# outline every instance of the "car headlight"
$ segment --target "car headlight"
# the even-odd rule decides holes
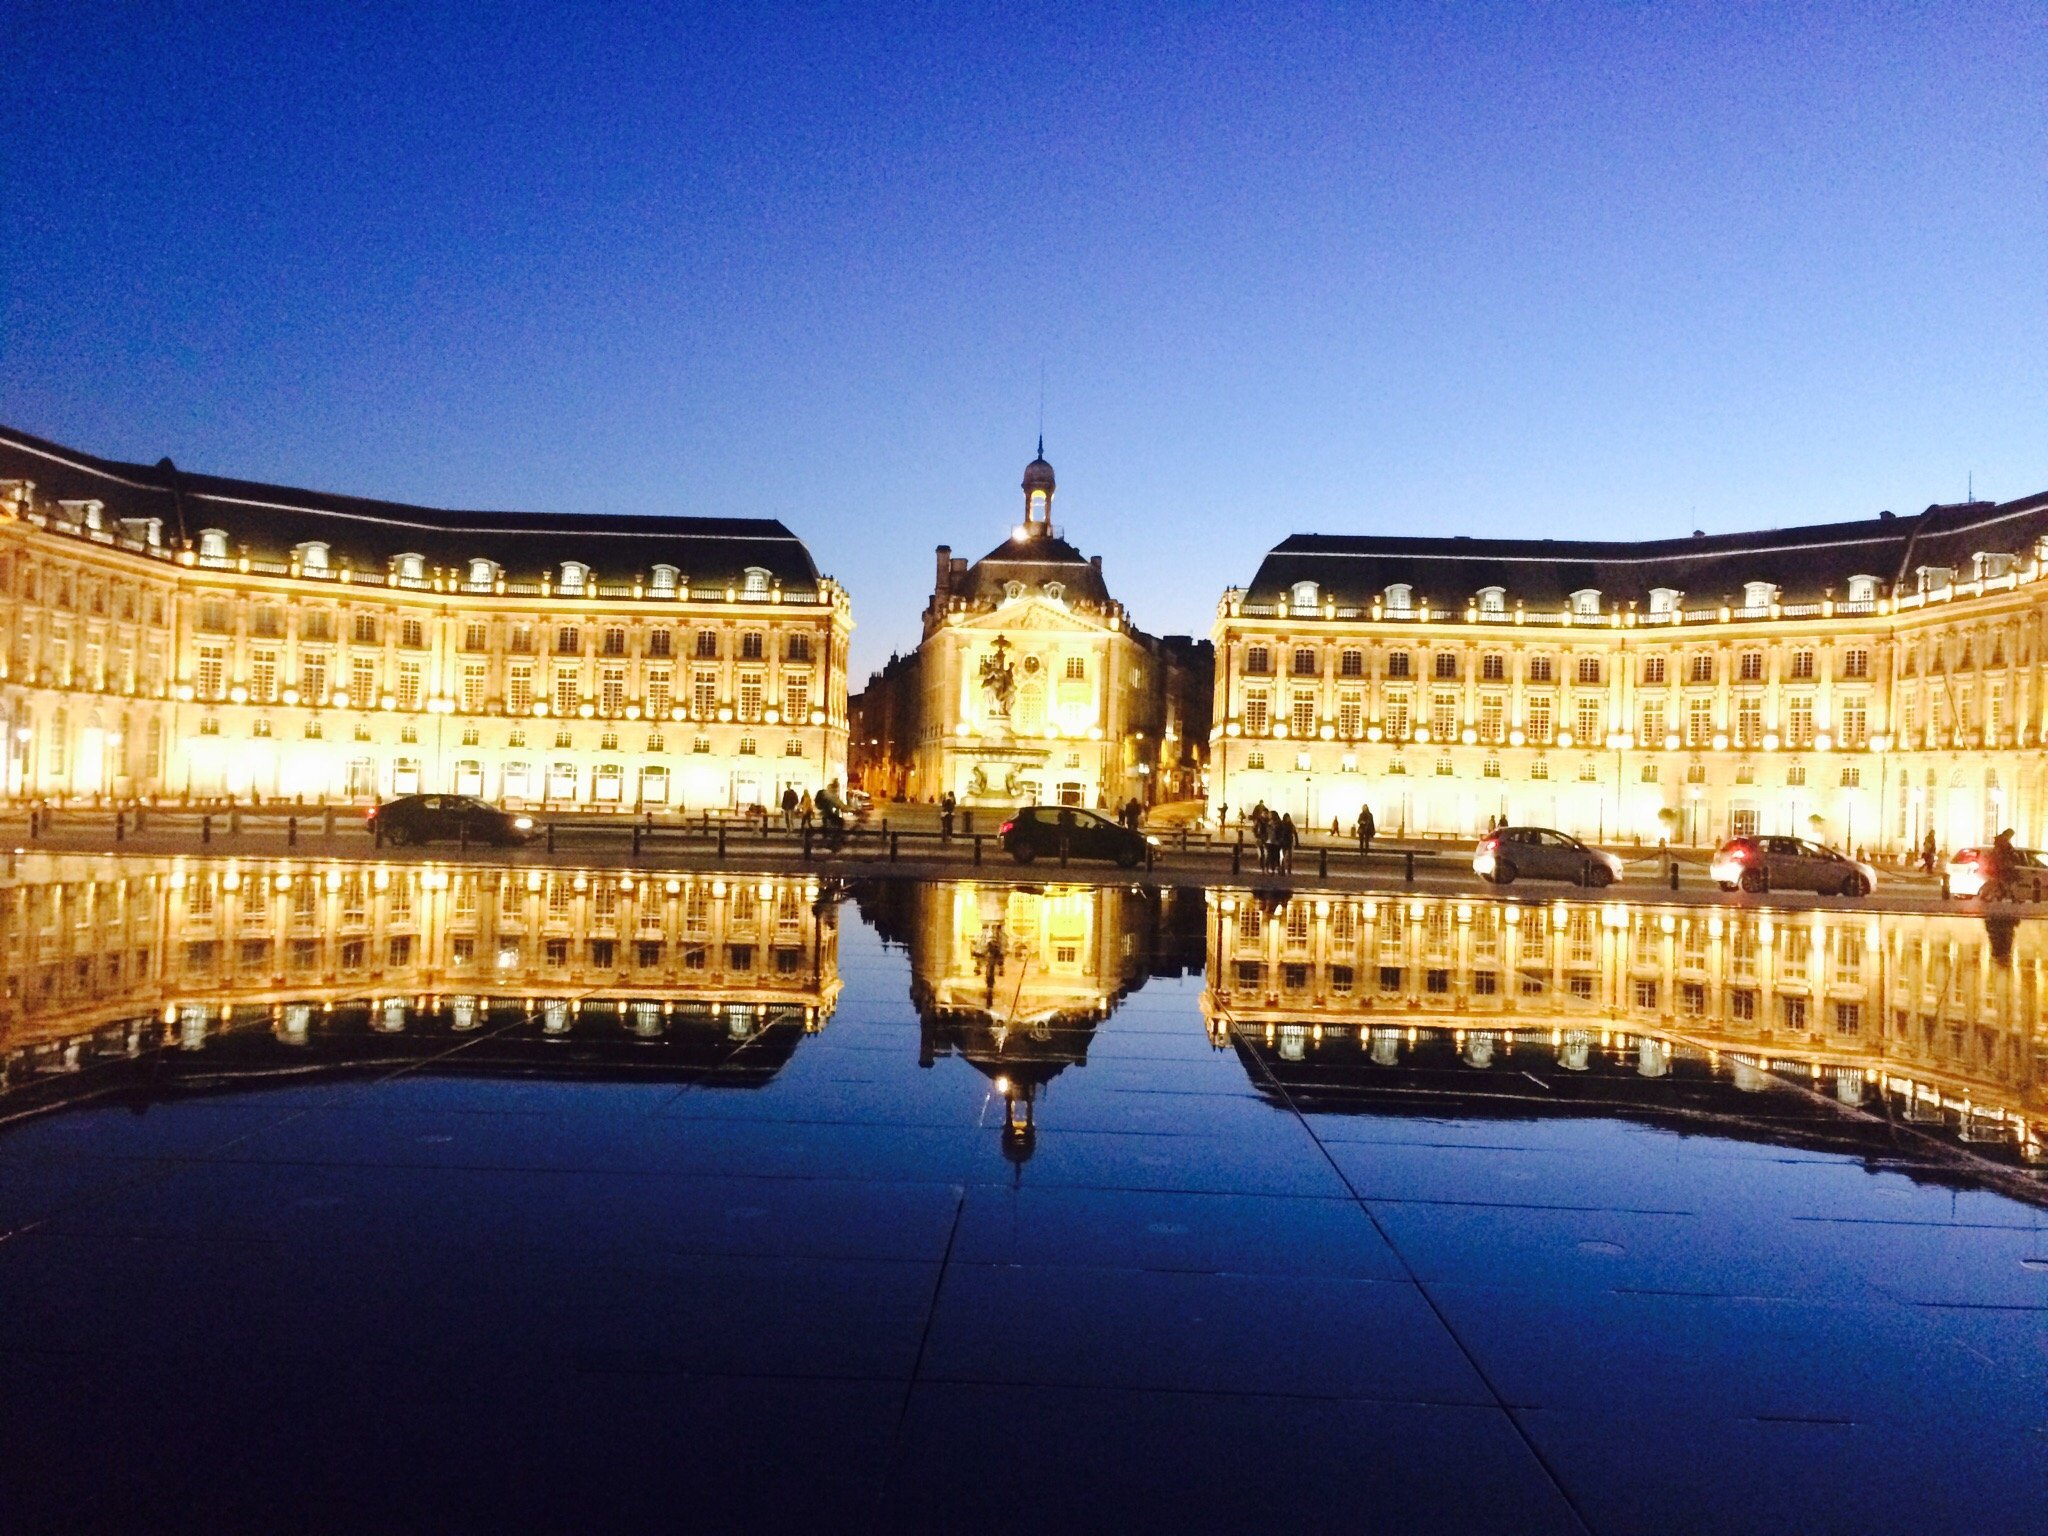
[[[1157,836],[1149,835],[1145,835],[1145,841],[1152,846],[1159,846],[1160,840]]]
[[[531,817],[521,815],[513,819],[513,825],[516,830],[531,830],[534,824]]]

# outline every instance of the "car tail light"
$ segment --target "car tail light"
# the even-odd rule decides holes
[[[1478,845],[1478,852],[1494,852],[1497,848],[1497,839],[1493,838],[1487,838]]]
[[[377,808],[373,807],[366,810],[366,821],[374,821],[377,815]]]
[[[1015,824],[1013,820],[1006,820],[1001,825],[999,829],[999,835],[1008,835],[1012,830]]]

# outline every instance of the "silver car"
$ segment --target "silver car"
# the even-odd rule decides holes
[[[1805,890],[1854,898],[1869,894],[1878,881],[1873,866],[1807,840],[1781,835],[1738,837],[1724,844],[1710,864],[1710,873],[1722,889],[1759,893],[1774,890]]]
[[[1622,862],[1615,855],[1594,849],[1575,838],[1552,829],[1531,827],[1508,827],[1486,835],[1476,847],[1473,863],[1474,872],[1495,884],[1506,885],[1519,877],[1561,880],[1598,887],[1609,885],[1622,874]]]

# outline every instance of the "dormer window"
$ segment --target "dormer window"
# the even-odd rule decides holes
[[[1319,599],[1319,590],[1316,581],[1305,580],[1293,584],[1290,594],[1290,606],[1297,612],[1312,612],[1317,606]]]
[[[585,590],[589,577],[589,567],[579,562],[568,561],[561,564],[559,587],[564,594],[580,594]]]
[[[1023,598],[1025,587],[1021,581],[1012,580],[1004,583],[1004,601],[1009,602],[1019,601]]]
[[[422,555],[415,553],[403,553],[394,558],[393,565],[399,580],[407,582],[418,582],[425,580],[425,561]]]
[[[2010,554],[1999,552],[1979,552],[1973,558],[1977,580],[1992,579],[2008,574],[2012,568],[2013,558]]]
[[[294,547],[294,557],[303,573],[316,576],[324,575],[330,570],[330,548],[325,542],[307,542]]]
[[[1412,585],[1404,583],[1388,585],[1383,594],[1385,609],[1391,614],[1407,615],[1412,609]]]
[[[1669,617],[1678,612],[1682,594],[1679,590],[1661,587],[1652,589],[1649,594],[1649,614],[1654,617]]]
[[[487,559],[475,558],[468,561],[466,585],[473,590],[489,590],[494,587],[498,572],[497,564]]]
[[[225,564],[229,557],[227,532],[217,529],[202,529],[199,535],[199,557],[202,562],[213,564]]]
[[[1477,594],[1478,610],[1482,615],[1491,616],[1504,615],[1506,611],[1505,596],[1505,588],[1497,586],[1482,588]]]
[[[1876,601],[1878,590],[1878,578],[1868,575],[1857,575],[1849,578],[1847,586],[1847,600],[1852,603],[1872,603]]]
[[[1743,588],[1743,607],[1751,610],[1768,608],[1776,599],[1777,589],[1772,583],[1761,581],[1745,582]]]
[[[1056,581],[1049,581],[1044,583],[1042,589],[1045,597],[1049,600],[1056,603],[1063,602],[1065,589],[1063,583]]]
[[[1573,616],[1580,619],[1591,619],[1599,617],[1601,610],[1601,592],[1597,589],[1581,589],[1570,594],[1570,605]]]
[[[770,588],[771,572],[765,568],[754,566],[746,568],[744,573],[743,594],[749,598],[758,598],[767,596]]]
[[[678,584],[679,570],[672,565],[654,565],[650,574],[650,590],[653,596],[667,598],[675,596]]]
[[[1929,565],[1918,568],[1918,590],[1924,594],[1945,590],[1950,586],[1953,576],[1952,568]]]

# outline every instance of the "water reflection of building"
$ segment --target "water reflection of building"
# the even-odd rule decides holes
[[[1127,887],[1017,886],[962,882],[878,885],[861,891],[862,909],[881,932],[908,947],[912,968],[911,998],[920,1022],[920,1064],[958,1055],[986,1077],[1004,1101],[1004,1154],[1021,1163],[1035,1146],[1037,1103],[1047,1084],[1070,1066],[1083,1066],[1095,1031],[1127,995],[1153,977],[1189,974],[1200,965],[1200,902],[1195,894]]]
[[[124,860],[38,855],[0,883],[0,1059],[11,1082],[164,1042],[197,1049],[258,1019],[284,1044],[364,1038],[431,1037],[530,1019],[538,1038],[562,1042],[739,1043],[779,1023],[815,1030],[832,1014],[838,995],[836,908],[807,879],[288,861]]]
[[[1831,1086],[1844,1101],[1886,1103],[1900,1118],[1941,1123],[1966,1138],[2003,1144],[2031,1160],[2048,1134],[2048,1033],[2042,1022],[2048,922],[1989,925],[1980,917],[1840,911],[1762,911],[1557,901],[1547,904],[1428,898],[1317,897],[1275,901],[1241,889],[1210,895],[1205,1013],[1219,1045],[1233,1024],[1280,1063],[1309,1063],[1328,1046],[1388,1067],[1409,1059],[1424,1033],[1448,1030],[1466,1067],[1507,1066],[1511,1053],[1538,1048],[1572,1071],[1603,1051],[1630,1051],[1644,1077],[1660,1076],[1675,1041],[1701,1046],[1745,1068],[1791,1067]]]

